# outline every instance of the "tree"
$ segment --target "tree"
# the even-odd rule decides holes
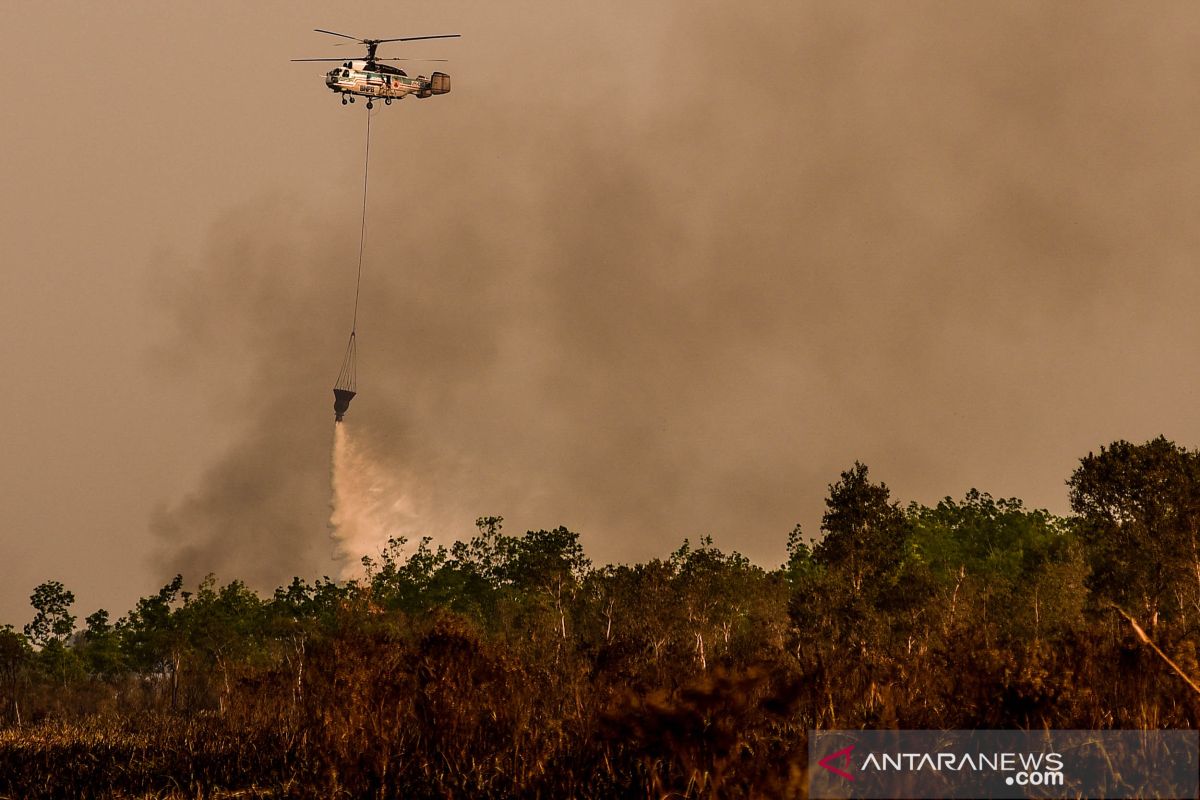
[[[1078,558],[1068,522],[1043,510],[1027,510],[1019,499],[997,499],[972,488],[960,502],[947,497],[932,508],[912,504],[907,513],[910,521],[912,550],[941,605],[945,627],[955,622],[968,604],[973,604],[973,622],[1003,631],[1008,639],[1038,638],[1048,626],[1065,625],[1077,605],[1070,588],[1076,571],[1068,569]]]
[[[175,607],[179,599],[183,580],[181,575],[177,575],[156,594],[139,599],[135,607],[117,626],[123,650],[134,668],[144,672],[169,675],[171,683],[171,707],[177,703],[179,670],[185,644],[184,636],[175,617]]]
[[[198,657],[205,666],[214,667],[221,678],[221,690],[218,701],[220,711],[225,712],[232,689],[232,678],[235,665],[255,652],[260,644],[264,627],[263,603],[258,596],[241,582],[236,580],[218,589],[214,575],[210,574],[186,600],[184,606],[175,613],[175,621],[191,653]]]
[[[875,586],[901,561],[908,532],[905,516],[897,503],[890,501],[890,493],[885,483],[874,484],[869,481],[867,465],[856,461],[852,469],[842,472],[839,482],[829,486],[830,494],[826,500],[827,510],[822,519],[822,529],[826,534],[813,550],[813,561],[825,567],[837,569],[847,578],[855,595],[862,594],[864,585]]]
[[[55,641],[61,644],[73,633],[76,618],[68,612],[76,596],[57,581],[47,581],[37,586],[29,600],[37,612],[33,620],[24,627],[24,634],[36,645],[44,647]]]
[[[433,588],[436,593],[445,597],[447,605],[456,611],[470,615],[483,624],[493,628],[500,623],[497,606],[500,590],[507,580],[504,570],[513,546],[513,538],[502,533],[502,516],[479,517],[475,522],[479,533],[466,542],[456,541],[444,557],[440,556]]]
[[[126,662],[117,631],[109,621],[109,615],[106,610],[100,609],[86,618],[86,628],[78,638],[74,648],[79,654],[85,668],[90,674],[105,678],[111,678],[125,670]]]
[[[342,613],[352,595],[359,596],[356,584],[339,585],[326,577],[311,586],[296,576],[287,587],[277,588],[272,599],[262,606],[264,633],[282,646],[282,657],[290,671],[291,705],[293,713],[304,698],[305,674],[307,666],[310,640],[319,640],[333,631],[345,629]]]
[[[505,581],[504,569],[513,545],[513,538],[502,533],[503,517],[497,516],[479,517],[475,523],[479,533],[467,542],[458,541],[451,547],[448,565],[453,568],[477,578],[493,587],[500,585]]]
[[[561,526],[553,530],[529,531],[522,537],[513,541],[501,572],[502,577],[519,592],[548,601],[556,616],[560,640],[567,639],[566,604],[576,596],[580,583],[590,564],[579,541],[579,535]]]
[[[1071,507],[1078,516],[1078,530],[1086,547],[1091,572],[1086,582],[1099,604],[1110,602],[1143,613],[1153,629],[1163,614],[1182,620],[1187,614],[1200,614],[1200,453],[1179,447],[1161,436],[1138,446],[1122,440],[1084,458],[1069,480]]]
[[[436,585],[439,572],[449,557],[448,551],[441,545],[434,549],[431,537],[422,537],[414,551],[406,555],[407,538],[391,536],[376,558],[364,557],[362,562],[366,570],[372,601],[390,609],[400,609],[411,612],[424,612],[446,600],[440,586]]]
[[[32,656],[32,651],[26,637],[9,625],[0,626],[0,683],[7,698],[13,721],[19,726],[21,722],[21,709],[19,699],[19,685]]]
[[[701,669],[708,669],[708,655],[727,655],[736,641],[752,625],[760,634],[769,615],[757,613],[763,599],[761,589],[766,584],[764,571],[736,551],[727,555],[713,545],[712,536],[702,536],[694,549],[688,539],[672,554],[669,562],[675,573],[673,580],[676,603],[680,606],[692,642],[697,663]]]
[[[801,525],[797,523],[787,537],[786,550],[788,557],[787,562],[782,566],[781,571],[785,579],[790,585],[794,585],[812,572],[814,568],[812,548],[804,536]]]

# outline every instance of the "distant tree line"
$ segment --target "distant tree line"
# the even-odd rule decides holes
[[[263,598],[236,580],[221,586],[211,575],[190,591],[180,575],[115,622],[101,609],[77,626],[71,591],[55,580],[35,587],[29,624],[0,627],[0,795],[54,796],[53,792],[114,796],[174,788],[189,797],[238,788],[252,796],[343,797],[507,796],[787,796],[798,793],[805,771],[806,730],[829,728],[1193,728],[1200,719],[1200,697],[1180,675],[1200,676],[1200,454],[1159,437],[1142,445],[1119,441],[1085,457],[1067,481],[1072,514],[1064,518],[974,490],[931,506],[901,504],[857,462],[830,485],[819,538],[812,544],[797,526],[787,538],[787,563],[767,570],[705,538],[685,542],[667,557],[633,565],[592,565],[575,532],[562,528],[507,535],[500,517],[480,517],[475,535],[448,548],[395,538],[365,564],[365,578],[349,581],[294,581]],[[45,783],[44,766],[82,753],[65,783]],[[57,725],[58,733],[30,746],[27,736]],[[1147,649],[1129,619],[1174,663]]]

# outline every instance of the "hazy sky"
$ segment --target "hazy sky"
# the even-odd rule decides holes
[[[408,514],[407,534],[469,535],[477,515],[503,514],[509,531],[568,525],[596,561],[645,560],[704,533],[766,565],[778,564],[794,522],[816,534],[828,484],[857,458],[900,499],[931,503],[974,487],[1066,512],[1065,480],[1081,456],[1117,438],[1200,441],[1196,263],[1200,208],[1200,11],[1194,3],[722,2],[449,2],[434,3],[3,3],[0,64],[9,86],[0,134],[0,319],[4,362],[0,621],[27,622],[32,587],[53,577],[76,591],[80,618],[103,605],[118,616],[175,574],[246,578],[259,587],[340,571],[328,537],[331,404],[353,300],[365,107],[342,107],[320,82],[324,64],[290,64],[288,58],[358,53],[311,28],[378,37],[460,32],[463,39],[384,46],[388,55],[443,57],[454,82],[451,95],[381,108],[373,119],[371,190],[360,324],[359,390],[346,422]]]

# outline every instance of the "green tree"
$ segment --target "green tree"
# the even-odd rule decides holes
[[[144,674],[156,674],[167,678],[170,683],[170,701],[173,709],[178,702],[179,672],[186,644],[185,634],[180,628],[175,613],[180,600],[183,578],[178,574],[156,594],[139,599],[135,607],[117,626],[123,653],[133,667]]]
[[[85,668],[90,674],[106,679],[110,679],[126,670],[126,662],[117,630],[109,621],[109,613],[103,608],[86,617],[86,629],[82,631],[75,644],[75,649],[79,655]]]
[[[965,618],[965,624],[984,624],[1003,633],[1007,639],[1039,638],[1045,630],[1069,624],[1077,607],[1077,593],[1068,590],[1078,587],[1077,570],[1072,570],[1077,550],[1068,522],[1043,510],[1027,510],[1019,499],[997,499],[972,488],[960,502],[947,497],[932,508],[913,504],[908,510],[911,531],[912,559],[920,563],[941,607],[929,611],[939,613],[947,626]],[[969,603],[974,605],[971,615],[962,613]]]
[[[451,601],[438,578],[449,557],[448,551],[443,547],[433,548],[431,538],[423,537],[411,553],[405,553],[409,542],[403,537],[391,537],[376,558],[364,557],[362,562],[366,570],[372,601],[390,609],[399,609],[416,613],[427,611],[437,605],[451,605]]]
[[[608,566],[591,572],[584,578],[585,596],[594,616],[597,644],[600,657],[609,671],[627,680],[653,672],[659,681],[688,650],[686,621],[681,612],[675,583],[676,569],[668,562],[658,558],[642,564]]]
[[[881,704],[881,689],[898,681],[901,660],[910,654],[928,590],[921,578],[920,564],[913,559],[908,520],[885,484],[871,482],[867,465],[857,462],[830,486],[822,523],[823,536],[812,550],[810,567],[799,542],[793,539],[796,565],[788,611],[794,630],[794,651],[799,659],[818,665],[813,677],[815,690],[830,700],[827,724],[836,725],[832,695],[850,688],[873,714]],[[852,709],[837,709],[839,715]]]
[[[309,664],[309,647],[311,642],[324,640],[334,632],[345,630],[344,621],[353,596],[356,609],[360,608],[361,592],[352,584],[341,585],[326,577],[311,586],[297,576],[288,586],[277,588],[272,599],[263,605],[263,634],[276,643],[282,660],[290,672],[291,709],[293,714],[304,699],[306,670]]]
[[[670,563],[675,573],[672,582],[675,588],[676,603],[680,605],[697,662],[701,669],[707,669],[710,656],[726,656],[744,641],[748,628],[753,627],[760,635],[775,615],[761,613],[766,573],[738,552],[726,554],[713,545],[712,536],[703,536],[694,548],[688,539],[671,556]]]
[[[862,595],[865,586],[876,590],[900,562],[903,556],[908,532],[905,516],[898,503],[890,501],[890,491],[884,483],[873,484],[869,479],[868,466],[856,461],[852,468],[841,473],[840,480],[829,487],[830,493],[826,501],[827,509],[822,519],[823,537],[813,550],[812,558],[817,564],[836,570],[847,579],[854,595]]]
[[[505,569],[513,543],[513,538],[502,533],[503,516],[479,517],[476,521],[478,533],[467,542],[457,541],[450,549],[450,558],[447,563],[451,568],[472,576],[494,588],[506,581]]]
[[[0,626],[0,685],[3,689],[7,707],[10,713],[12,721],[19,726],[22,722],[20,698],[20,686],[24,679],[33,653],[26,636],[18,632],[9,624]]]
[[[468,541],[456,541],[438,568],[431,588],[435,593],[444,597],[451,608],[472,617],[493,631],[503,624],[498,606],[500,591],[508,579],[505,570],[513,546],[513,538],[502,533],[503,518],[498,516],[477,518],[476,523],[478,533]]]
[[[1162,615],[1182,620],[1200,615],[1200,454],[1178,446],[1161,436],[1138,446],[1121,439],[1084,458],[1069,480],[1071,507],[1078,516],[1079,533],[1086,547],[1091,572],[1086,582],[1099,603],[1111,602],[1143,615],[1153,629]]]
[[[578,534],[561,526],[552,530],[529,531],[522,537],[511,542],[500,574],[503,580],[526,597],[548,605],[556,619],[559,637],[564,642],[567,638],[567,607],[574,599],[580,587],[580,583],[590,564],[584,553]]]
[[[45,647],[53,641],[63,643],[73,634],[76,617],[69,612],[76,597],[59,581],[47,581],[36,587],[30,599],[31,604],[37,612],[33,620],[24,627],[24,633],[36,646]]]
[[[260,598],[240,581],[234,581],[218,589],[214,576],[210,574],[201,583],[195,593],[186,598],[184,606],[175,613],[175,622],[188,648],[198,659],[203,673],[214,669],[221,679],[221,689],[218,700],[219,711],[225,712],[232,689],[232,679],[238,665],[260,651],[263,643],[264,619],[263,604]]]
[[[789,585],[793,585],[802,580],[814,570],[813,554],[811,546],[805,537],[800,524],[797,523],[787,537],[786,550],[788,557],[787,562],[782,566],[781,570]]]

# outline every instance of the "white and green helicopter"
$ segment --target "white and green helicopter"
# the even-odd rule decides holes
[[[323,58],[291,59],[297,62],[343,62],[325,74],[325,84],[332,91],[341,95],[341,104],[354,103],[356,96],[367,97],[367,109],[373,108],[374,99],[382,99],[388,105],[409,95],[425,98],[450,92],[450,75],[434,71],[430,77],[420,76],[410,78],[404,70],[379,62],[412,60],[431,61],[445,61],[445,59],[376,58],[377,47],[382,43],[451,38],[459,38],[459,34],[391,38],[385,39],[364,39],[322,29],[313,29],[317,32],[349,39],[367,46],[367,53],[364,59]]]

